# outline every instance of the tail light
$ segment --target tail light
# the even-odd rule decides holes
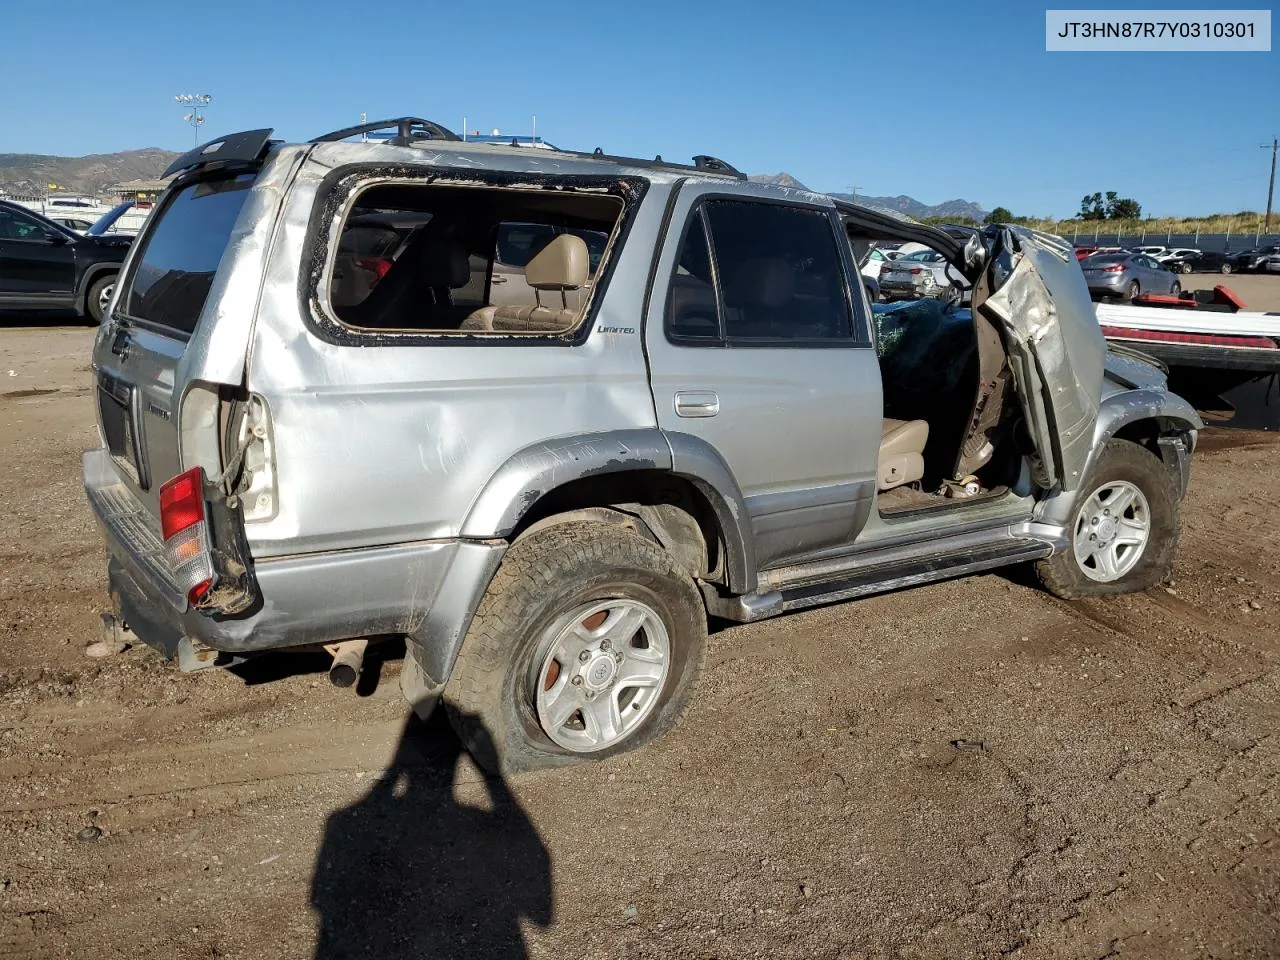
[[[1101,272],[1110,273],[1117,273],[1121,272],[1125,269],[1123,265],[1117,264],[1101,268]]]
[[[159,494],[162,533],[169,566],[176,583],[185,593],[189,601],[194,603],[206,594],[213,584],[214,572],[209,529],[204,492],[204,473],[202,468],[196,467],[170,480],[161,487]]]
[[[357,267],[374,273],[376,278],[374,282],[375,283],[383,279],[393,264],[393,260],[382,258],[355,258],[354,262]]]
[[[913,275],[918,275],[922,274],[927,271],[923,268],[916,267],[911,269],[910,272]]]

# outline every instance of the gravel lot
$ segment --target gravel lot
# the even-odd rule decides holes
[[[101,661],[84,657],[105,604],[104,555],[79,488],[79,453],[95,442],[84,329],[9,327],[0,333],[0,955],[7,958],[586,957],[1256,957],[1280,955],[1280,478],[1277,434],[1212,428],[1197,454],[1176,571],[1165,587],[1110,601],[1058,602],[1015,573],[949,582],[716,632],[696,703],[680,729],[647,749],[609,762],[486,782],[438,725],[408,721],[393,658],[357,692],[330,689],[316,660],[294,656],[259,661],[251,671],[184,675],[144,647]],[[1253,307],[1252,286],[1280,288],[1280,278],[1232,279]]]

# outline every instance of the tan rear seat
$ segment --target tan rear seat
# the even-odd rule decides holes
[[[929,430],[928,423],[923,420],[904,421],[885,419],[882,425],[882,436],[880,444],[877,477],[878,490],[884,491],[922,479],[924,472],[923,452],[927,442]]]
[[[525,268],[525,281],[534,289],[537,303],[531,306],[487,306],[473,312],[461,325],[462,330],[504,332],[561,332],[569,330],[578,322],[581,310],[568,307],[567,291],[583,289],[589,277],[589,253],[585,240],[570,234],[560,234],[529,261]],[[543,306],[542,291],[558,291],[562,302],[559,308]]]

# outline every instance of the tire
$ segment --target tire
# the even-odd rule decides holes
[[[1175,279],[1172,284],[1170,290],[1170,296],[1177,297],[1182,293],[1181,282]]]
[[[1230,263],[1224,263],[1219,267],[1221,275],[1227,275],[1231,274],[1233,268]]]
[[[1112,439],[1105,446],[1087,482],[1081,487],[1076,510],[1066,532],[1072,544],[1065,550],[1037,563],[1035,568],[1038,579],[1049,592],[1064,599],[1116,595],[1144,590],[1160,582],[1170,571],[1180,531],[1178,494],[1173,479],[1164,463],[1146,448],[1126,440]],[[1119,575],[1107,579],[1105,570],[1096,563],[1082,563],[1078,554],[1092,550],[1097,541],[1088,539],[1092,530],[1101,529],[1109,517],[1103,517],[1100,525],[1092,522],[1096,515],[1094,494],[1126,485],[1140,492],[1143,503],[1135,503],[1121,512],[1127,523],[1145,511],[1147,530],[1145,542],[1132,560],[1125,551],[1116,570]],[[1115,536],[1125,533],[1125,526],[1115,524]],[[1097,503],[1114,502],[1108,497]]]
[[[962,293],[960,289],[953,284],[949,284],[943,292],[940,298],[944,304],[957,308],[961,305]]]
[[[1134,280],[1129,283],[1123,298],[1127,303],[1132,301],[1141,294],[1141,288],[1138,280]]]
[[[1186,262],[1181,265],[1181,271],[1184,275],[1192,273],[1192,267],[1190,263]]]
[[[560,523],[531,533],[511,546],[479,606],[442,697],[451,724],[478,764],[491,773],[505,774],[602,758],[639,747],[676,726],[687,706],[703,663],[706,647],[706,618],[702,600],[692,580],[660,546],[620,525],[592,521]],[[622,646],[596,639],[576,656],[565,654],[559,645],[583,644],[583,637],[608,632],[617,610],[640,616],[646,610],[657,619],[646,619]],[[598,710],[619,707],[611,714],[619,735],[592,745],[587,696]],[[652,666],[662,675],[653,688],[628,687],[621,679],[625,669],[665,658],[665,666]],[[551,712],[575,703],[581,706],[558,725],[541,721],[542,710]],[[600,676],[616,670],[605,689]],[[619,637],[628,634],[619,611]],[[609,607],[602,622],[597,620],[601,604]]]
[[[94,280],[87,293],[85,302],[86,314],[94,325],[101,324],[107,304],[112,296],[117,274],[111,273],[100,276]]]

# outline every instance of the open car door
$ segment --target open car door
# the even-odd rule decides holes
[[[1086,283],[1070,245],[1059,238],[1022,228],[1002,227],[987,234],[989,262],[974,297],[974,306],[1002,326],[1012,376],[1036,453],[1031,459],[1033,480],[1042,488],[1070,491],[1079,487],[1091,449],[1103,382],[1106,346]]]

